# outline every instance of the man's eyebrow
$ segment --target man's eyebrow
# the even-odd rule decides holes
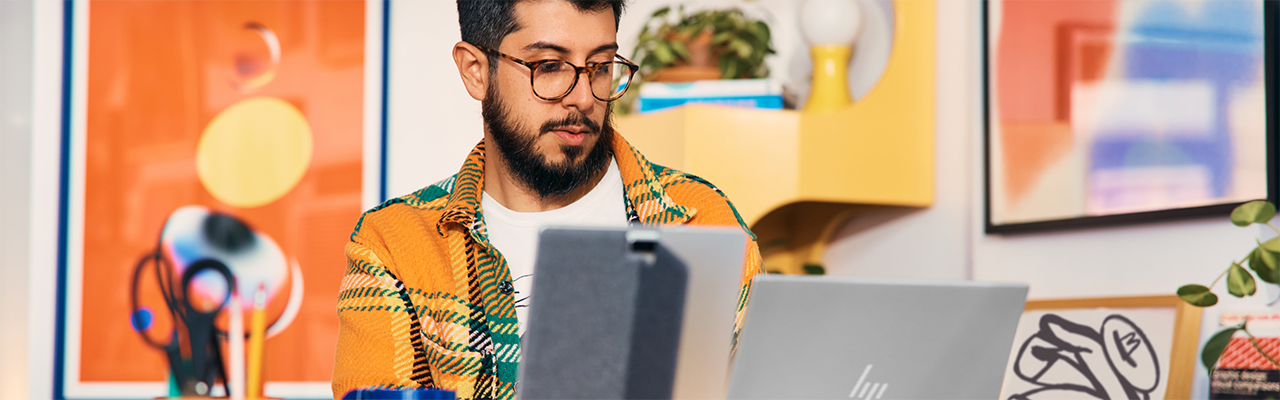
[[[522,48],[526,51],[537,50],[551,50],[559,53],[566,54],[570,53],[569,49],[559,45],[543,41],[539,41],[530,44]],[[609,43],[597,47],[590,52],[591,55],[609,50],[617,50],[619,47],[617,43]]]
[[[538,41],[530,44],[522,48],[527,51],[530,50],[550,50],[565,54],[570,53],[568,49],[562,46],[555,44],[542,41]]]
[[[595,54],[609,50],[616,50],[620,49],[617,43],[610,43],[603,45],[599,46],[593,50],[592,50],[591,54]]]

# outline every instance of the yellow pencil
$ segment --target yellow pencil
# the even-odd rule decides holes
[[[261,399],[263,394],[262,365],[262,357],[263,343],[266,331],[265,320],[266,291],[265,285],[260,284],[254,296],[254,306],[251,312],[249,342],[247,346],[246,387],[246,399]]]

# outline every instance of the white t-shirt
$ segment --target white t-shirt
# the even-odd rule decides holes
[[[563,208],[541,212],[516,212],[500,204],[486,193],[482,194],[481,204],[484,221],[490,242],[506,259],[514,285],[519,336],[525,332],[529,306],[532,302],[533,272],[537,246],[539,229],[546,226],[627,226],[623,184],[616,161],[611,161],[604,176],[598,184],[582,198]]]

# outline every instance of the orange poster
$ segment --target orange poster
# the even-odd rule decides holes
[[[151,397],[168,395],[170,365],[165,351],[154,344],[169,342],[176,331],[182,341],[191,340],[182,318],[174,318],[169,308],[189,301],[196,309],[218,305],[230,286],[210,275],[196,275],[189,286],[181,283],[182,272],[199,261],[216,260],[231,271],[246,316],[251,314],[255,293],[264,293],[268,330],[262,367],[268,395],[327,397],[338,328],[335,306],[345,263],[343,248],[363,208],[378,200],[380,161],[369,145],[381,146],[380,112],[365,99],[377,99],[382,87],[366,87],[371,55],[381,60],[381,48],[366,53],[370,5],[363,1],[184,1],[133,0],[76,2],[68,14],[71,77],[67,185],[64,316],[60,391],[65,398]],[[227,312],[219,312],[212,326],[228,330]],[[165,290],[178,296],[166,302]]]

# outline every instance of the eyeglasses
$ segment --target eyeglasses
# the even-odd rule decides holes
[[[608,102],[619,99],[629,87],[633,76],[640,67],[620,55],[615,56],[619,61],[612,61],[590,64],[584,67],[579,67],[566,61],[554,60],[547,60],[531,62],[524,61],[504,53],[473,44],[477,48],[488,53],[502,57],[527,67],[531,70],[530,78],[533,91],[538,98],[549,101],[558,100],[568,95],[575,87],[581,74],[586,71],[593,96],[599,100]]]

